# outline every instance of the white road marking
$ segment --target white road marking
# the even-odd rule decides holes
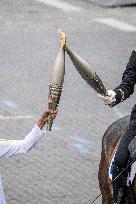
[[[5,101],[1,101],[0,104],[3,104],[11,108],[16,108],[16,104],[13,102],[9,100],[3,100]]]
[[[64,2],[60,0],[35,0],[38,1],[47,5],[61,9],[66,12],[73,11],[79,11],[82,9],[79,7],[77,7],[71,4]]]
[[[12,120],[25,119],[32,119],[35,117],[33,116],[28,115],[24,116],[4,116],[0,115],[0,120]]]
[[[136,32],[136,27],[125,22],[121,21],[111,18],[97,18],[92,21],[94,21],[99,23],[104,24],[108,26],[113,27],[119,30],[127,32]]]

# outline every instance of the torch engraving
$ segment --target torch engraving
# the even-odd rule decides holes
[[[56,60],[54,66],[52,75],[51,80],[49,87],[48,104],[49,109],[53,111],[57,108],[59,103],[62,91],[64,79],[65,71],[65,51],[63,47],[60,47]],[[50,114],[49,116],[47,126],[47,130],[51,131],[52,123],[53,125],[53,120]]]

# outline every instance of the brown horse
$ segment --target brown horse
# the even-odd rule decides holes
[[[100,162],[98,175],[100,191],[102,192],[105,191],[102,195],[102,204],[113,204],[112,191],[112,185],[109,187],[108,187],[111,182],[111,181],[109,178],[109,166],[113,155],[121,138],[128,127],[129,123],[130,116],[125,116],[127,117],[124,117],[111,124],[111,125],[107,130],[104,135],[102,141],[102,147],[101,158]],[[128,187],[126,187],[126,200],[124,204],[136,204],[136,178],[135,178],[132,185]]]

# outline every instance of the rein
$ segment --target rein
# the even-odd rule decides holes
[[[103,194],[106,192],[106,190],[108,187],[111,186],[112,183],[135,161],[132,161],[128,164],[125,169],[124,169],[116,176],[114,180],[112,180],[112,182],[109,184],[105,190],[102,191],[95,199],[91,202],[91,199],[87,201],[85,204],[89,203],[92,204]],[[90,202],[91,202],[91,203]]]

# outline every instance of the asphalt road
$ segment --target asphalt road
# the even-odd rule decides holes
[[[122,74],[132,50],[136,47],[136,7],[110,8],[106,8],[96,7],[87,1],[74,0],[69,0],[67,6],[65,1],[59,2],[54,0],[50,1],[42,0],[37,1],[31,0],[22,1],[11,0],[1,1],[0,2],[0,138],[21,139],[30,131],[37,121],[39,116],[43,110],[47,108],[48,88],[53,66],[59,47],[59,36],[56,29],[61,28],[65,31],[69,45],[72,48],[81,56],[89,62],[103,81],[107,89],[113,89],[120,83]],[[97,96],[97,93],[89,87],[77,72],[68,57],[66,57],[66,70],[64,86],[58,113],[52,132],[48,134],[38,145],[36,149],[34,149],[26,155],[14,158],[5,159],[1,159],[0,164],[0,170],[2,177],[6,196],[7,204],[89,204],[88,200],[92,200],[100,193],[97,176],[101,149],[101,142],[102,136],[108,127],[112,122],[125,115],[130,114],[131,109],[135,103],[136,98],[135,94],[125,102],[112,109],[104,105]],[[95,202],[101,204],[101,198]]]

